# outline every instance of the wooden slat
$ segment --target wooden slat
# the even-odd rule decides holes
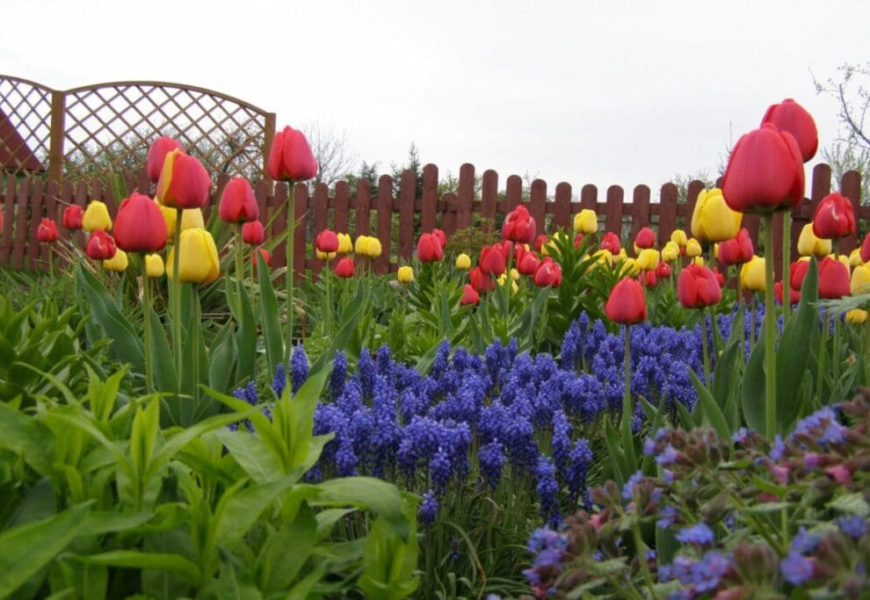
[[[15,232],[12,249],[12,265],[14,269],[19,270],[23,269],[24,265],[24,256],[30,236],[35,236],[35,231],[38,221],[33,226],[33,231],[29,230],[27,217],[28,213],[27,207],[30,188],[30,179],[23,179],[19,185],[16,200],[17,209],[16,213]]]
[[[746,229],[754,243],[754,247],[756,250],[756,254],[760,254],[757,249],[758,247],[760,223],[760,219],[759,215],[751,214],[744,214],[741,227]]]
[[[29,197],[31,220],[31,226],[34,230],[34,234],[31,235],[29,247],[27,249],[27,257],[26,265],[29,270],[36,270],[42,268],[47,268],[49,249],[48,244],[40,244],[37,239],[35,233],[35,229],[41,221],[44,213],[43,208],[44,182],[40,180],[35,180]],[[61,229],[61,224],[55,219],[51,219],[54,220],[59,230]],[[50,214],[46,218],[52,218]]]
[[[354,239],[361,235],[369,235],[370,231],[370,185],[369,181],[361,178],[357,181],[356,198]]]
[[[456,212],[458,201],[456,194],[452,193],[444,193],[443,199],[446,206],[444,211],[442,214],[442,228],[448,237],[452,236],[456,231],[457,212]]]
[[[4,194],[2,207],[3,213],[3,228],[2,237],[0,237],[0,266],[4,266],[8,265],[11,252],[11,248],[15,202],[14,200],[16,191],[16,181],[14,177],[9,177],[6,182],[6,186]]]
[[[523,183],[522,178],[516,175],[512,175],[507,178],[506,185],[505,200],[502,204],[501,211],[503,214],[507,214],[516,208],[522,201],[522,191]],[[496,222],[496,227],[498,227],[500,223]]]
[[[437,227],[436,221],[436,217],[438,198],[438,167],[432,164],[427,164],[423,169],[423,177],[421,207],[421,228],[423,232],[429,232]]]
[[[546,224],[545,218],[547,198],[547,186],[546,182],[540,179],[535,179],[532,183],[530,189],[530,200],[529,213],[536,223],[538,231],[546,231],[545,223]]]
[[[815,215],[815,212],[822,199],[831,193],[832,170],[827,164],[818,164],[813,168],[811,186],[810,209],[810,218]]]
[[[268,222],[268,182],[261,180],[252,185],[258,208],[258,219],[265,227]]]
[[[677,229],[676,222],[676,212],[678,196],[678,188],[672,183],[667,183],[661,186],[660,198],[658,233],[659,247],[663,248],[665,244],[669,241],[672,233]]]
[[[498,175],[496,171],[490,169],[484,172],[482,180],[481,195],[481,207],[482,230],[486,233],[491,233],[494,229],[495,225],[498,197]]]
[[[692,237],[691,230],[691,222],[698,196],[705,188],[705,183],[695,180],[689,183],[687,187],[687,195],[686,210],[683,227],[686,232],[688,237]]]
[[[339,181],[335,186],[334,230],[338,233],[348,233],[349,213],[349,187],[346,181]]]
[[[649,207],[650,209],[650,188],[644,185],[638,185],[633,189],[632,216],[630,239],[634,240],[642,227],[650,226]]]
[[[855,171],[848,171],[843,175],[840,187],[842,195],[850,200],[854,212],[857,215],[861,206],[861,177],[859,173]],[[851,252],[858,244],[857,231],[856,232],[842,239],[840,243],[840,252],[847,254]]]
[[[381,243],[382,247],[381,255],[375,259],[373,267],[375,272],[379,274],[384,274],[388,272],[392,253],[392,231],[393,213],[392,209],[393,189],[393,180],[389,175],[384,175],[379,178],[377,204],[377,236]],[[405,186],[405,178],[403,173],[401,184],[403,191]]]
[[[613,185],[608,188],[605,212],[605,231],[614,232],[617,236],[622,237],[623,198],[624,192],[620,186]],[[629,244],[634,240],[631,237]]]
[[[151,184],[147,173],[147,169],[143,168],[138,171],[135,190],[142,194],[153,197],[153,192],[151,188]],[[133,188],[128,188],[128,190],[133,190]]]
[[[284,182],[278,182],[275,186],[274,195],[269,198],[269,218],[272,222],[271,232],[273,237],[279,236],[287,230],[288,184]],[[279,269],[286,266],[286,245],[283,239],[274,248],[272,254],[272,269]]]
[[[553,226],[554,229],[560,229],[571,230],[573,225],[571,219],[571,207],[572,189],[570,184],[566,182],[561,182],[556,186],[555,195]]]
[[[597,201],[598,191],[596,186],[590,184],[586,184],[581,188],[580,197],[580,209],[589,209],[594,211],[598,214],[602,214],[598,210]]]
[[[294,241],[294,263],[293,268],[296,279],[299,280],[304,276],[305,270],[305,263],[306,237],[309,206],[309,195],[307,185],[302,183],[295,184],[295,213],[296,229]]]
[[[465,229],[471,227],[472,223],[472,211],[474,199],[475,169],[473,165],[467,163],[462,165],[460,169],[458,193],[457,229]]]
[[[414,206],[416,190],[416,173],[412,170],[406,170],[401,176],[400,183],[399,214],[398,257],[405,261],[410,261],[413,252],[414,244]],[[392,197],[392,189],[390,189],[390,197]],[[388,253],[388,266],[390,261]]]

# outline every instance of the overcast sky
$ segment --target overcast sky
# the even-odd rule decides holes
[[[813,81],[836,77],[838,65],[870,61],[870,4],[867,0],[687,1],[428,1],[398,0],[281,2],[276,0],[148,1],[0,0],[4,26],[0,41],[0,73],[31,79],[61,89],[107,81],[142,79],[185,83],[215,89],[277,113],[279,127],[313,120],[346,131],[351,149],[362,159],[383,165],[405,160],[411,141],[417,144],[422,160],[456,173],[463,162],[498,170],[502,186],[507,175],[529,173],[547,180],[551,193],[558,181],[569,181],[577,192],[582,184],[633,186],[641,182],[656,187],[678,173],[715,172],[728,145],[757,125],[768,105],[792,96],[815,116],[823,147],[833,142],[839,128],[835,100],[815,92]]]

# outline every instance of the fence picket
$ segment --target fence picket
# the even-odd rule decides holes
[[[428,232],[437,227],[436,220],[436,216],[438,200],[438,167],[432,164],[427,164],[423,169],[423,177],[421,207],[421,227],[423,232]]]
[[[12,265],[14,269],[19,270],[23,269],[24,265],[24,256],[27,244],[31,235],[35,236],[35,229],[38,223],[28,226],[28,212],[27,207],[30,185],[30,179],[24,179],[20,183],[15,199],[17,207],[16,216],[16,229],[12,249]]]
[[[349,187],[346,181],[336,182],[334,202],[335,207],[334,212],[334,230],[338,233],[348,233],[349,213]]]
[[[560,229],[571,230],[573,225],[571,219],[571,206],[572,190],[571,185],[566,182],[561,182],[556,186],[553,225],[554,229]]]
[[[855,171],[847,171],[842,178],[840,188],[842,195],[850,200],[856,218],[860,214],[861,202],[861,177],[859,173]],[[839,251],[847,255],[858,246],[857,230],[856,226],[856,232],[844,238],[840,242],[840,246]]]
[[[401,176],[400,181],[399,200],[399,217],[398,248],[397,257],[407,262],[411,260],[414,242],[414,206],[416,190],[416,173],[412,170],[406,170]],[[391,260],[388,253],[385,272],[389,271]],[[390,188],[390,199],[394,195]]]
[[[608,188],[605,209],[605,229],[616,233],[621,239],[622,235],[623,203],[623,189],[619,186],[613,185]]]
[[[634,240],[641,228],[650,226],[650,188],[644,185],[637,185],[633,191],[633,199],[631,215],[631,228],[630,239]]]
[[[522,201],[522,191],[523,183],[521,178],[516,175],[512,175],[507,178],[506,185],[505,200],[502,204],[501,209],[502,214],[507,214],[516,208]]]
[[[48,255],[49,251],[48,244],[40,244],[34,232],[30,237],[30,244],[26,251],[27,267],[30,270],[45,269],[47,266]],[[29,198],[31,219],[31,228],[35,230],[43,217],[44,181],[38,180],[33,181],[33,189]],[[59,231],[63,225],[55,219],[54,219]],[[59,242],[55,242],[52,246],[56,246]],[[52,218],[50,215],[46,218]]]
[[[309,199],[308,187],[302,183],[295,184],[295,216],[296,228],[294,242],[294,264],[291,265],[296,279],[299,280],[305,271],[306,251],[307,238],[306,234],[309,209],[310,204]]]
[[[472,214],[474,198],[475,170],[473,165],[466,163],[461,166],[460,171],[458,193],[457,224],[457,229],[465,229],[471,227],[472,223]]]
[[[545,228],[547,193],[547,186],[546,182],[540,179],[535,179],[532,183],[530,189],[530,199],[529,212],[531,216],[535,221],[538,227],[543,231]]]
[[[380,255],[374,262],[374,271],[379,274],[384,274],[388,272],[390,267],[392,250],[392,221],[393,179],[387,175],[383,175],[379,178],[377,204],[377,236],[381,242],[382,250]],[[404,188],[405,179],[403,174],[401,187]],[[400,240],[401,238],[401,229],[403,225],[400,221]],[[413,223],[411,223],[411,233],[413,233]]]
[[[676,222],[676,214],[678,195],[678,188],[672,183],[667,183],[661,186],[660,195],[658,234],[659,246],[662,247],[669,241],[674,230],[677,229]]]
[[[494,229],[495,225],[498,197],[498,175],[495,171],[490,169],[484,172],[481,187],[481,228],[484,233],[491,233]]]
[[[363,235],[369,235],[370,231],[370,195],[371,191],[369,181],[365,179],[360,179],[357,181],[355,215],[355,227],[354,238]]]

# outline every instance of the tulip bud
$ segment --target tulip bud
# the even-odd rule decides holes
[[[819,265],[819,278],[818,289],[819,297],[825,299],[838,299],[850,295],[850,281],[848,269],[843,263],[830,257],[826,257]]]
[[[242,238],[245,244],[258,245],[264,242],[264,229],[263,224],[259,221],[250,221],[242,225]]]
[[[493,290],[495,285],[491,278],[478,267],[474,267],[469,270],[469,276],[470,284],[473,288],[475,290],[480,293],[484,293]]]
[[[103,261],[104,268],[111,271],[122,272],[126,270],[129,263],[127,255],[123,250],[117,249],[115,255],[111,258]]]
[[[851,251],[848,258],[849,266],[853,268],[864,264],[861,258],[861,252],[860,248],[856,248]]]
[[[397,280],[401,283],[410,283],[414,281],[414,271],[412,267],[408,265],[399,267],[397,274]]]
[[[223,191],[219,203],[219,216],[222,221],[229,223],[248,222],[257,220],[259,215],[259,208],[252,188],[247,179],[236,176],[229,181]]]
[[[43,218],[37,228],[36,232],[37,240],[42,243],[53,243],[57,241],[59,236],[56,224],[54,220],[47,218]]]
[[[824,257],[832,252],[832,244],[831,240],[818,238],[814,233],[814,228],[812,224],[806,224],[801,231],[798,242],[798,252],[803,256],[809,256],[814,255],[818,257]]]
[[[540,265],[540,262],[537,256],[534,252],[529,251],[522,253],[517,265],[519,273],[532,276],[536,273]]]
[[[106,205],[102,201],[93,200],[88,205],[83,216],[82,223],[84,231],[92,232],[100,230],[105,231],[110,231],[112,227],[112,222]]]
[[[744,289],[755,292],[760,291],[764,291],[766,283],[765,274],[765,259],[754,255],[750,260],[742,265],[740,272],[741,285]]]
[[[82,229],[84,212],[81,206],[75,205],[71,205],[64,209],[62,221],[63,227],[70,230],[75,230]]]
[[[479,294],[471,284],[466,284],[463,289],[463,295],[460,301],[460,305],[464,306],[471,305],[477,305],[479,302]]]
[[[482,249],[478,263],[480,270],[487,276],[492,275],[499,276],[505,272],[506,266],[506,260],[504,254],[498,249],[491,246],[487,246]]]
[[[337,253],[335,252],[324,252],[318,249],[315,250],[315,255],[318,260],[326,261],[330,261],[336,257]]]
[[[160,209],[149,197],[135,193],[122,202],[118,210],[115,226],[115,240],[119,249],[129,252],[152,253],[161,250],[166,244],[168,234],[165,221]]]
[[[337,276],[343,278],[350,278],[354,276],[354,264],[352,259],[348,257],[344,257],[338,261],[334,269]]]
[[[672,273],[671,267],[668,263],[664,262],[660,262],[655,271],[655,275],[659,278],[665,279],[670,277]]]
[[[592,209],[583,209],[575,216],[573,224],[575,232],[578,232],[586,235],[596,233],[598,230],[598,223],[597,214]]]
[[[641,250],[637,260],[637,265],[640,270],[645,271],[654,271],[659,263],[659,252],[651,248]]]
[[[644,227],[639,230],[634,243],[635,249],[635,253],[639,255],[639,249],[645,249],[652,248],[655,243],[655,237],[653,231],[648,227]]]
[[[709,268],[690,265],[681,271],[678,281],[677,290],[677,297],[683,307],[688,308],[702,308],[718,304],[722,297],[720,285],[714,273]]]
[[[702,248],[700,243],[696,238],[692,238],[687,241],[686,248],[686,255],[692,258],[699,257],[702,253]]]
[[[791,263],[789,271],[790,273],[790,278],[789,282],[792,289],[796,291],[800,291],[802,286],[803,280],[808,270],[809,264],[809,257],[803,257],[797,261]]]
[[[444,231],[438,228],[434,228],[431,233],[437,238],[441,244],[442,249],[446,248],[447,244],[447,237]]]
[[[468,270],[471,266],[471,261],[469,255],[462,253],[457,256],[455,263],[455,267],[462,270]]]
[[[562,274],[560,266],[551,259],[547,257],[540,265],[534,275],[534,282],[537,287],[559,287],[562,280]]]
[[[816,153],[818,146],[818,131],[813,118],[803,107],[792,99],[786,99],[782,103],[771,105],[766,112],[762,120],[762,124],[771,123],[777,127],[780,131],[787,132],[793,136],[796,141],[803,163],[811,160]]]
[[[813,233],[819,238],[828,239],[837,239],[848,236],[855,232],[856,225],[854,213],[851,202],[838,193],[834,192],[825,197],[818,206],[812,222]]]
[[[149,179],[153,183],[157,183],[161,174],[167,154],[175,150],[184,151],[183,147],[180,142],[165,136],[160,136],[151,145],[148,152],[146,168]]]
[[[251,260],[253,269],[256,274],[258,268],[257,254],[262,256],[265,264],[267,267],[271,267],[271,254],[264,248],[259,248],[252,252]]]
[[[616,284],[611,292],[605,305],[605,312],[609,320],[616,323],[629,325],[641,322],[646,319],[646,307],[643,289],[639,282],[629,278],[623,278]]]
[[[617,235],[612,232],[605,232],[601,237],[601,241],[598,247],[603,250],[608,250],[613,255],[619,255],[622,250],[619,238]]]
[[[626,276],[630,277],[638,274],[640,270],[636,260],[632,258],[626,258],[622,263],[621,271],[620,272],[622,276]]]
[[[339,254],[345,254],[349,253],[353,251],[353,243],[349,234],[345,233],[338,233],[339,246],[337,252]]]
[[[676,242],[670,241],[665,244],[665,245],[661,252],[661,259],[666,263],[670,263],[679,258],[680,254],[680,248]]]
[[[866,262],[870,261],[870,232],[864,239],[861,246],[860,251],[860,257],[862,262]]]
[[[674,243],[681,248],[685,248],[688,242],[687,233],[681,229],[677,229],[672,232],[670,237],[670,241]]]
[[[774,284],[775,299],[779,304],[783,304],[783,297],[784,299],[783,290],[784,286],[783,281],[779,281]],[[794,304],[800,302],[800,292],[793,289],[789,289],[789,298],[790,304]]]
[[[115,255],[117,248],[113,237],[101,230],[96,230],[91,235],[86,245],[86,255],[93,260],[105,260],[110,259]]]
[[[379,238],[375,237],[370,237],[366,249],[366,256],[371,258],[375,258],[379,257],[382,252],[382,246]]]
[[[165,273],[165,266],[162,257],[158,254],[149,254],[145,256],[145,261],[146,273],[149,278],[157,278],[162,277]]]
[[[862,264],[854,268],[851,275],[850,286],[851,295],[858,295],[870,291],[870,267]]]
[[[502,229],[502,235],[503,239],[522,243],[530,243],[535,239],[536,231],[536,225],[535,221],[530,215],[527,208],[521,204],[506,216]]]
[[[441,243],[438,237],[430,233],[424,233],[419,238],[417,246],[417,253],[418,259],[422,262],[434,262],[443,259],[443,251]]]
[[[845,318],[846,322],[852,324],[862,324],[868,321],[868,311],[860,309],[854,309],[846,312]]]
[[[267,168],[270,177],[274,180],[284,180],[297,182],[304,181],[314,178],[317,174],[319,166],[303,132],[286,126],[283,130],[275,134],[269,156]]]
[[[732,265],[745,263],[753,257],[754,253],[754,248],[747,229],[741,229],[735,238],[720,243],[718,249],[717,258],[726,265]]]
[[[320,232],[317,236],[315,242],[315,246],[318,251],[322,253],[337,253],[339,246],[339,240],[337,235],[332,231],[327,229]]]
[[[693,264],[701,267],[705,266],[705,261],[703,257],[701,256],[697,256],[691,259],[689,264]]]
[[[212,184],[211,179],[205,167],[195,158],[184,154],[179,150],[174,150],[166,156],[157,186],[157,197],[161,204],[167,207],[185,209],[201,208],[208,203],[210,189]]]
[[[183,283],[189,282],[206,284],[216,280],[220,273],[220,265],[218,253],[215,243],[210,233],[204,229],[195,228],[181,232],[180,249],[179,280]],[[177,248],[173,247],[168,254],[166,268],[169,279],[174,279],[174,254]]]
[[[700,240],[717,242],[733,239],[738,233],[742,220],[742,213],[732,210],[726,202],[721,190],[717,188],[701,191],[698,196],[692,217],[691,226],[692,235]]]

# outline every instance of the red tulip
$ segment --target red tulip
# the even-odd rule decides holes
[[[493,279],[483,272],[480,267],[475,267],[469,270],[469,276],[470,284],[473,288],[475,290],[480,293],[484,293],[492,290],[495,286]]]
[[[251,222],[244,223],[242,227],[242,238],[245,243],[253,245],[260,245],[264,240],[264,229],[263,224],[259,221],[249,221]]]
[[[317,174],[319,167],[307,140],[303,132],[287,126],[281,131],[275,134],[272,145],[267,166],[269,175],[274,180],[304,181],[314,178]]]
[[[338,277],[346,278],[350,278],[354,276],[354,265],[353,260],[349,257],[345,257],[340,259],[337,263],[334,268],[335,272]]]
[[[637,276],[640,284],[644,287],[652,288],[656,286],[658,282],[658,278],[655,269],[651,271],[640,271]]]
[[[549,242],[549,237],[545,234],[540,234],[535,239],[534,244],[534,248],[539,252],[543,246]]]
[[[819,265],[819,280],[818,287],[819,297],[825,299],[838,299],[843,297],[850,296],[850,276],[847,268],[842,262],[829,256],[822,260]]]
[[[443,257],[443,249],[438,236],[433,233],[424,233],[419,238],[417,246],[417,253],[418,259],[422,262],[432,262],[441,260]]]
[[[522,243],[530,243],[535,239],[536,231],[536,224],[534,218],[531,217],[525,205],[519,204],[512,212],[508,214],[503,224],[502,231],[502,237],[506,240]]]
[[[253,252],[252,251],[251,259],[252,265],[256,273],[258,266],[257,254],[259,253],[263,258],[266,266],[271,267],[271,254],[264,248],[260,248]]]
[[[643,249],[652,248],[655,242],[655,237],[653,231],[648,227],[641,228],[636,237],[634,244],[639,248]]]
[[[259,215],[259,208],[252,187],[246,178],[236,176],[232,178],[224,188],[219,203],[219,216],[222,221],[229,223],[247,222],[257,220]]]
[[[725,286],[725,276],[718,269],[718,267],[713,267],[712,271],[720,288]]]
[[[166,156],[157,186],[157,198],[166,207],[182,209],[192,209],[205,207],[209,200],[209,192],[212,184],[211,179],[205,167],[195,158],[187,155],[178,150],[174,150]]]
[[[86,245],[86,255],[93,260],[109,260],[115,256],[117,249],[115,241],[112,236],[101,230],[97,230],[92,233]]]
[[[525,275],[534,275],[538,269],[540,262],[538,257],[535,252],[529,251],[521,251],[517,265],[517,269],[520,274]]]
[[[442,249],[446,248],[447,244],[447,237],[444,231],[438,228],[433,228],[432,232],[431,232],[434,236],[438,238],[438,239],[441,244]]]
[[[813,232],[816,237],[824,239],[836,239],[848,236],[855,232],[856,224],[853,208],[851,202],[838,193],[834,192],[825,197],[818,206],[813,221]]]
[[[682,306],[686,308],[702,308],[717,304],[721,299],[722,295],[721,288],[713,271],[707,268],[695,264],[691,264],[680,272],[677,287],[677,297]]]
[[[460,305],[464,306],[469,305],[478,305],[480,297],[479,294],[471,284],[466,284],[463,289],[463,295],[460,301]]]
[[[156,139],[151,145],[148,152],[146,169],[149,178],[152,183],[157,183],[160,177],[167,154],[175,150],[185,152],[181,143],[169,137],[161,136]]]
[[[577,233],[575,236],[573,244],[575,249],[579,248],[583,242],[584,238],[584,234],[582,233]]]
[[[772,124],[765,125],[742,136],[731,152],[722,185],[725,201],[732,210],[747,213],[765,213],[792,208],[804,198],[804,170],[802,158],[795,138],[790,134],[779,130]]]
[[[82,224],[84,211],[82,207],[77,205],[71,205],[64,209],[62,221],[63,227],[70,230],[77,230],[82,228]]]
[[[744,263],[752,259],[754,252],[753,243],[746,228],[742,228],[738,233],[736,237],[730,240],[719,243],[718,256],[718,260],[727,266]]]
[[[777,281],[774,286],[775,298],[779,304],[783,304],[783,281]],[[794,304],[800,301],[801,292],[789,289],[790,304]]]
[[[315,248],[322,253],[336,253],[339,247],[339,242],[337,234],[330,230],[327,229],[320,232],[317,236],[315,242]]]
[[[616,323],[628,325],[644,321],[647,315],[643,288],[639,282],[630,278],[623,278],[613,288],[605,305],[605,312],[609,320]]]
[[[760,124],[771,123],[782,131],[792,134],[797,142],[804,163],[810,161],[816,153],[818,146],[818,131],[813,118],[804,108],[792,99],[786,99],[782,103],[771,105],[766,112]]]
[[[37,228],[36,235],[39,242],[46,243],[52,243],[58,241],[58,232],[56,223],[54,220],[47,218],[43,218]]]
[[[515,244],[508,240],[503,240],[494,244],[493,243],[493,248],[499,251],[504,257],[506,263],[511,256],[511,252],[513,252],[514,261],[518,260],[519,252],[522,247],[522,244]]]
[[[487,276],[494,275],[497,277],[502,275],[506,269],[506,259],[500,248],[493,246],[487,246],[482,249],[478,263],[481,272]]]
[[[117,247],[127,252],[153,253],[165,248],[168,233],[166,223],[159,206],[150,198],[141,194],[135,193],[123,201],[118,210],[114,227],[114,234]]]
[[[612,232],[605,232],[602,236],[599,246],[600,249],[609,251],[615,256],[619,254],[621,250],[621,244],[618,236]]]
[[[800,292],[802,284],[808,270],[809,265],[809,261],[804,260],[802,261],[796,261],[791,263],[789,271],[790,277],[790,285],[792,290]]]
[[[663,261],[660,261],[655,271],[656,276],[660,278],[668,278],[672,275],[672,270],[671,265]]]
[[[534,282],[537,287],[559,287],[562,281],[562,274],[560,266],[550,258],[546,257],[540,264],[534,276]]]

